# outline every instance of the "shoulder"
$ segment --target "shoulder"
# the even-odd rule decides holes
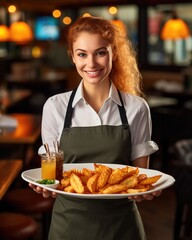
[[[68,91],[66,92],[54,95],[48,98],[43,107],[43,111],[46,112],[52,113],[55,114],[55,112],[66,112],[66,111],[68,104],[70,96],[72,91]]]
[[[136,109],[142,111],[148,111],[149,109],[148,103],[147,103],[145,99],[139,96],[130,94],[129,93],[121,92],[121,94],[125,108],[129,107],[130,109],[130,107],[136,110]]]
[[[66,92],[54,95],[48,98],[46,102],[45,101],[45,106],[47,105],[51,105],[64,104],[64,105],[68,103],[70,96],[72,91],[68,91]]]
[[[48,98],[48,101],[54,102],[61,101],[68,101],[72,92],[73,91],[69,91],[61,93],[60,93],[52,96]]]

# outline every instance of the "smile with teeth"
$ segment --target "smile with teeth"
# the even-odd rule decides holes
[[[87,75],[88,74],[92,76],[98,75],[100,72],[99,70],[95,71],[87,71]]]

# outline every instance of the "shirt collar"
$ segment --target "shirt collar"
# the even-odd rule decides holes
[[[114,84],[113,82],[112,82],[109,93],[109,98],[110,98],[117,104],[121,106],[122,104],[121,103],[117,89]]]
[[[121,103],[117,89],[113,83],[112,81],[110,88],[108,99],[112,99],[112,101],[113,101],[117,104],[121,106],[122,105]],[[79,101],[84,100],[85,102],[83,90],[83,86],[82,81],[81,81],[78,87],[72,104],[73,109],[74,107]]]
[[[85,101],[83,92],[83,88],[82,81],[81,81],[78,87],[72,104],[73,109],[74,107],[80,100],[84,100]]]

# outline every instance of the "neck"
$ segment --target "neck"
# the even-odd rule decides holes
[[[110,84],[109,80],[108,82],[107,80],[104,84],[87,86],[88,85],[84,84],[84,95],[85,99],[92,108],[97,112],[99,112],[99,111],[102,106],[104,102],[107,98],[109,94]]]

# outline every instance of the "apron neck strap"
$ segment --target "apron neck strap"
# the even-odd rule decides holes
[[[125,109],[121,94],[120,93],[119,89],[118,92],[119,96],[122,106],[118,105],[118,107],[121,119],[123,125],[124,124],[128,124],[128,122]]]
[[[69,128],[71,124],[71,122],[73,111],[72,104],[75,94],[77,90],[77,88],[75,88],[72,92],[70,97],[67,109],[65,120],[64,125],[64,129],[67,128]]]

